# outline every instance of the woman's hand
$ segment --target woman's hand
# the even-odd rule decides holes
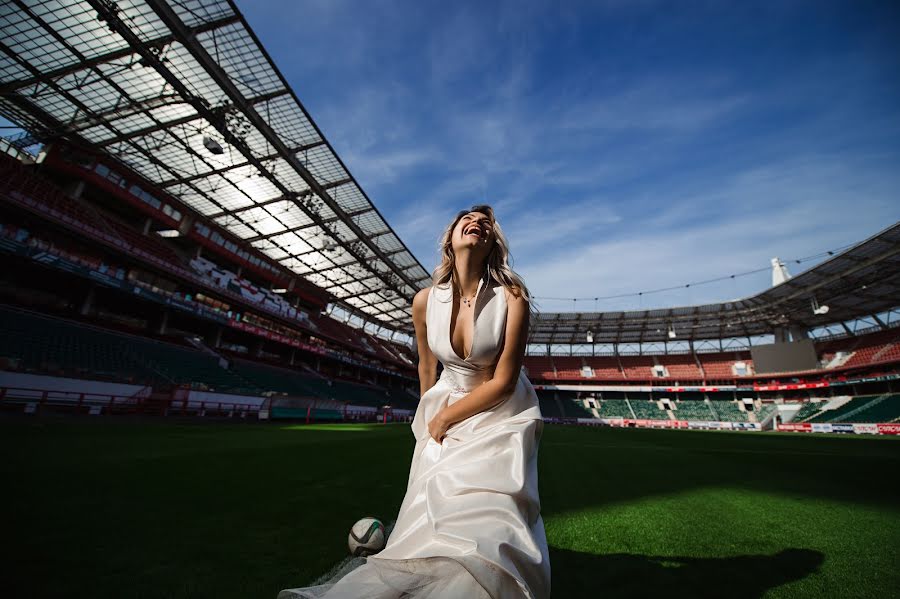
[[[441,444],[447,430],[451,424],[445,417],[444,410],[441,410],[428,424],[428,431],[431,437],[439,444]]]

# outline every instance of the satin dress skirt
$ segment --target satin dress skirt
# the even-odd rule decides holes
[[[417,440],[410,469],[407,491],[385,549],[355,569],[319,586],[282,591],[280,599],[322,597],[329,599],[376,598],[459,599],[547,599],[550,595],[550,565],[537,488],[537,453],[543,425],[530,383],[523,373],[514,391],[504,402],[451,427],[440,445],[427,434],[427,423],[445,405],[454,403],[482,381],[445,371],[440,380],[421,399],[412,428]]]

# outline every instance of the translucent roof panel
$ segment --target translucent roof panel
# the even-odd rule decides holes
[[[63,134],[107,152],[189,206],[285,266],[330,291],[350,311],[384,325],[409,331],[412,295],[430,281],[428,275],[389,226],[310,117],[233,4],[224,0],[122,0],[113,4],[75,0],[38,0],[7,5],[0,17],[0,40],[10,51],[0,54],[1,114],[49,141]]]

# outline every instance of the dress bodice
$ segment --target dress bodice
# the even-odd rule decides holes
[[[493,377],[505,337],[508,308],[505,289],[502,285],[484,278],[479,285],[475,300],[472,342],[468,356],[460,357],[451,345],[450,328],[453,306],[453,291],[450,285],[433,286],[430,290],[426,307],[426,328],[429,348],[443,366],[443,371],[436,384],[421,397],[412,425],[413,432],[418,439],[428,439],[427,423],[444,407],[451,405]],[[520,371],[518,383],[504,401],[452,426],[448,431],[448,435],[452,432],[456,440],[468,437],[513,417],[525,419],[541,419],[537,396],[524,371]]]
[[[455,381],[467,389],[491,376],[503,344],[507,315],[507,305],[504,287],[494,282],[488,282],[483,278],[479,283],[474,306],[472,339],[469,355],[462,357],[454,350],[451,340],[451,326],[453,307],[453,290],[450,285],[433,287],[429,294],[426,312],[426,325],[429,348],[442,364],[445,370],[451,373]]]

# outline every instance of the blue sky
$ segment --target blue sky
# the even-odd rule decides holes
[[[511,243],[516,267],[537,297],[595,297],[674,285],[767,266],[771,257],[794,258],[853,243],[877,232],[900,218],[900,11],[891,3],[774,2],[770,3],[602,1],[578,2],[244,1],[238,5],[308,110],[371,198],[428,271],[435,267],[437,235],[456,210],[484,200],[494,205]],[[771,284],[768,272],[731,281],[648,297],[579,303],[539,300],[543,310],[642,308],[723,300],[758,292]],[[812,264],[788,266],[794,274]]]

